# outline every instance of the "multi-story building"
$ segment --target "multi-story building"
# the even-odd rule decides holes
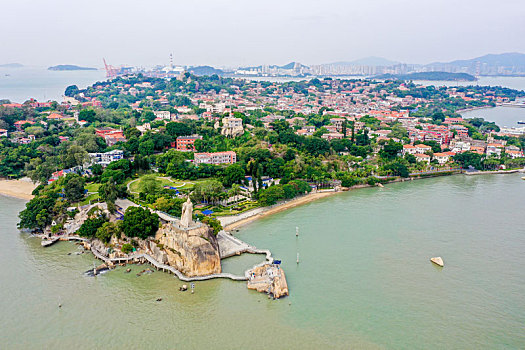
[[[119,129],[107,128],[97,128],[99,129],[95,129],[95,131],[96,135],[104,138],[108,146],[112,146],[118,142],[125,142],[126,140],[125,136],[123,135],[123,131]]]
[[[106,166],[112,162],[115,161],[119,160],[124,158],[124,152],[121,150],[113,150],[108,152],[102,153],[89,153],[89,155],[91,159],[93,164],[99,164],[105,166]]]
[[[202,139],[202,136],[198,135],[193,135],[191,136],[181,136],[177,137],[176,142],[176,149],[179,151],[193,151],[196,149],[195,148],[194,144],[196,140],[198,140]],[[173,147],[173,142],[172,145]]]
[[[232,151],[225,151],[227,152],[204,153],[194,153],[194,164],[214,164],[216,165],[221,164],[231,164],[236,163],[236,153]]]
[[[170,111],[155,111],[153,112],[156,117],[156,118],[164,120],[171,120],[171,115]]]

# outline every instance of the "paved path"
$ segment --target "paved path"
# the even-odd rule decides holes
[[[222,226],[225,227],[231,224],[244,219],[254,216],[258,215],[268,210],[268,207],[260,207],[245,212],[240,214],[228,216],[224,216],[218,217],[217,218],[221,223]]]

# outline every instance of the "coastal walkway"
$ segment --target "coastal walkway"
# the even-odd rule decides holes
[[[234,275],[230,273],[226,273],[214,274],[203,276],[188,277],[183,274],[178,270],[171,266],[163,264],[159,262],[149,255],[144,253],[136,254],[131,255],[127,257],[115,258],[109,258],[105,256],[100,252],[92,245],[91,250],[95,257],[107,263],[125,263],[131,261],[138,261],[147,262],[154,266],[157,270],[161,270],[166,272],[170,272],[177,276],[179,280],[187,282],[208,280],[218,278],[225,278],[238,281],[244,281],[248,279],[245,274],[245,276]]]

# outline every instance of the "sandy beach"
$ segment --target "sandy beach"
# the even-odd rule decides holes
[[[28,178],[23,178],[18,180],[0,180],[0,195],[3,195],[17,198],[27,200],[31,200],[34,196],[30,193],[38,186],[35,184]]]
[[[306,195],[281,204],[278,204],[272,207],[266,208],[257,208],[251,211],[246,212],[234,217],[221,217],[219,219],[223,225],[225,231],[231,231],[258,219],[292,208],[326,197],[334,195],[343,192],[328,191],[326,192],[319,192]]]

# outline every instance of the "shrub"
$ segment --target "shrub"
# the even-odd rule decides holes
[[[125,244],[124,243],[121,249],[122,252],[126,254],[128,254],[133,251],[133,245],[128,243]]]

